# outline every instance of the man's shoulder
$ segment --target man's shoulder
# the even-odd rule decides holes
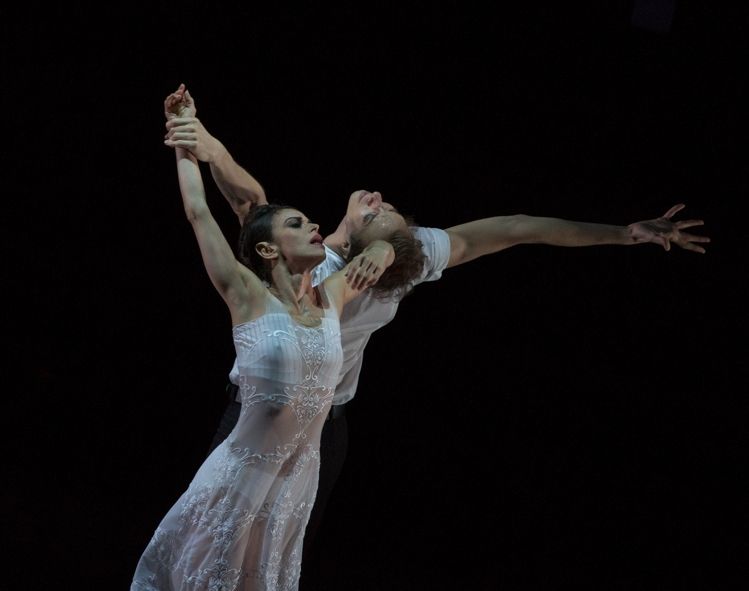
[[[445,230],[438,228],[418,226],[411,227],[414,235],[422,244],[422,250],[426,257],[426,261],[422,281],[429,281],[438,279],[441,275],[441,273],[447,266],[450,255],[450,240],[449,235]]]
[[[328,246],[324,245],[326,255],[324,260],[315,267],[312,272],[313,285],[320,283],[329,276],[345,267],[346,261],[334,250]]]

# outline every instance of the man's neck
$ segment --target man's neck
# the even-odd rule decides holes
[[[349,250],[349,243],[348,236],[344,229],[340,227],[334,232],[325,237],[323,244],[335,252],[346,261]]]

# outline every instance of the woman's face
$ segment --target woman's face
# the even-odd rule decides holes
[[[319,233],[319,226],[309,221],[303,213],[296,209],[288,208],[277,211],[272,223],[274,242],[289,267],[295,272],[300,272],[321,262],[325,257],[325,252],[322,237]]]

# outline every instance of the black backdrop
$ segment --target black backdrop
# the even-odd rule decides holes
[[[163,146],[163,97],[185,81],[205,124],[265,186],[270,199],[294,203],[331,232],[355,188],[377,190],[425,226],[446,227],[481,217],[519,213],[619,224],[659,216],[677,202],[687,203],[679,218],[702,217],[713,242],[705,255],[657,247],[566,249],[525,245],[451,269],[404,301],[395,321],[375,334],[368,348],[359,391],[348,411],[352,449],[327,513],[322,570],[327,590],[711,588],[718,573],[735,572],[747,545],[731,539],[743,530],[736,495],[746,459],[745,232],[741,210],[745,196],[746,13],[665,0],[602,3],[532,3],[477,7],[455,2],[291,7],[223,3],[223,7],[53,8],[40,12],[3,8],[3,91],[8,189],[5,193],[9,343],[5,422],[8,438],[3,510],[13,588],[127,589],[135,564],[159,519],[185,487],[203,458],[223,408],[225,379],[233,358],[228,315],[205,275],[189,225],[182,213],[171,150]],[[239,227],[203,168],[214,213],[233,240]]]

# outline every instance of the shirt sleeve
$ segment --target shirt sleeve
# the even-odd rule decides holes
[[[326,245],[325,246],[326,257],[324,261],[317,265],[312,272],[312,284],[315,286],[323,282],[327,277],[340,270],[346,266],[346,261]]]
[[[414,235],[422,242],[422,249],[426,257],[424,269],[421,278],[414,283],[416,284],[426,281],[433,281],[441,278],[442,272],[448,265],[450,254],[450,241],[448,233],[444,230],[436,228],[413,227]]]

